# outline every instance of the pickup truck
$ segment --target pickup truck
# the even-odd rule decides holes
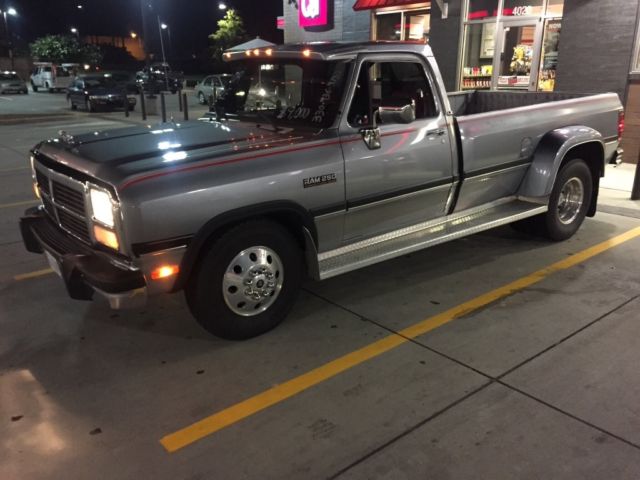
[[[149,295],[184,290],[190,312],[206,330],[224,338],[245,339],[270,330],[285,318],[295,301],[304,275],[320,280],[504,224],[514,223],[516,227],[557,242],[572,236],[586,217],[596,213],[598,186],[607,162],[620,161],[619,143],[623,125],[622,107],[617,94],[582,95],[470,91],[447,94],[431,49],[424,44],[368,42],[285,45],[241,53],[230,58],[235,72],[209,119],[197,121],[164,123],[71,135],[63,133],[34,147],[31,156],[34,185],[42,204],[27,211],[20,223],[26,250],[46,254],[49,264],[62,278],[71,297],[86,300],[98,295],[107,298],[113,309],[144,304]]]

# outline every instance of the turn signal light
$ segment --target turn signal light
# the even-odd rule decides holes
[[[303,56],[308,57],[310,56],[311,52],[309,49],[304,49],[302,52]]]
[[[102,227],[98,225],[94,225],[94,234],[96,241],[115,250],[118,250],[119,246],[117,235],[112,231]]]
[[[179,265],[164,265],[155,269],[151,273],[151,277],[153,280],[157,280],[169,277],[174,275],[179,272]]]

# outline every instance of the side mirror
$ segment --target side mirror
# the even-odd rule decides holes
[[[407,104],[399,107],[387,106],[380,106],[377,111],[380,121],[384,124],[400,123],[409,124],[416,120],[415,105],[411,104]]]

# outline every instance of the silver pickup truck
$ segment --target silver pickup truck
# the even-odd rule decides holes
[[[148,295],[185,290],[189,310],[203,327],[222,338],[241,339],[264,333],[282,321],[293,305],[305,274],[320,280],[507,223],[556,241],[572,236],[586,217],[595,215],[599,181],[606,163],[620,161],[619,143],[623,122],[621,102],[616,94],[582,95],[476,91],[447,94],[430,48],[424,44],[386,43],[287,45],[245,52],[232,59],[235,72],[209,119],[116,129],[73,136],[64,134],[36,145],[31,156],[35,189],[42,202],[20,219],[24,244],[30,252],[45,253],[53,269],[61,275],[72,298],[87,300],[97,294],[107,298],[114,309],[143,303]]]

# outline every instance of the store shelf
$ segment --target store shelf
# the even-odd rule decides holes
[[[463,75],[463,78],[490,78],[493,76],[491,75]]]

